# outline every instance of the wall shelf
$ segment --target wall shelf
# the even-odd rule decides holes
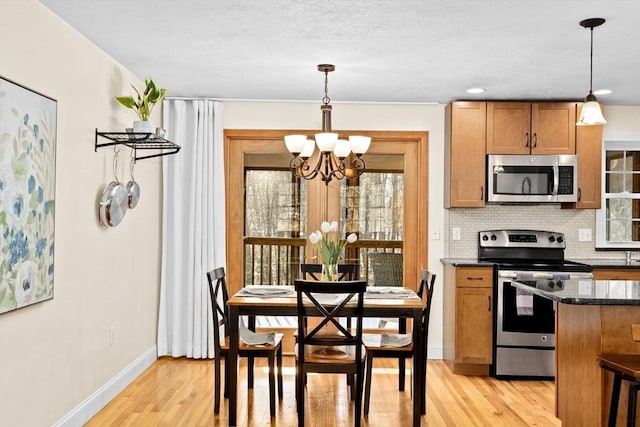
[[[181,147],[174,143],[152,133],[109,132],[99,132],[96,128],[95,135],[95,152],[99,148],[118,145],[124,145],[134,149],[134,157],[136,161],[138,160],[175,154],[179,151]],[[138,155],[138,150],[145,150],[143,153],[147,152],[146,150],[154,150],[157,152],[150,154]],[[99,137],[106,139],[110,142],[99,143]]]

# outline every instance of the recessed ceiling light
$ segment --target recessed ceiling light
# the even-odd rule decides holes
[[[607,95],[612,93],[612,90],[606,89],[599,89],[601,90],[597,90],[593,91],[593,94],[596,95]]]
[[[485,89],[481,88],[471,88],[466,90],[467,93],[474,94],[484,93],[485,91]]]

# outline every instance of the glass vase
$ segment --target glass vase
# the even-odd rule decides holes
[[[322,281],[337,281],[337,264],[322,264]]]

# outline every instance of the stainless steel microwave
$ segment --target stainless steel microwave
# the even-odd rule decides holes
[[[577,155],[487,155],[487,203],[561,203],[577,201]]]

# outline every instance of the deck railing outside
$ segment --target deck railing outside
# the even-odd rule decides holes
[[[256,285],[273,284],[283,285],[292,284],[295,279],[300,277],[300,263],[305,263],[307,238],[254,237],[244,237],[245,285]],[[369,261],[368,253],[372,251],[402,253],[403,241],[388,241],[360,239],[346,246],[344,258],[341,262],[348,263],[356,263],[360,265],[359,273],[361,277],[371,283],[372,277]],[[316,253],[310,255],[311,262],[318,262]]]

